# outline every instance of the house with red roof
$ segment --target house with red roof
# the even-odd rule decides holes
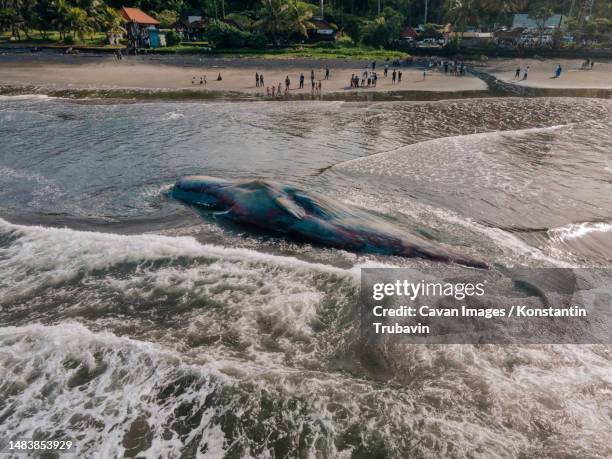
[[[400,39],[404,40],[405,41],[414,41],[418,38],[418,34],[416,30],[412,27],[408,26],[400,33]]]
[[[161,35],[159,31],[159,21],[137,8],[125,7],[121,7],[120,13],[125,22],[125,28],[127,32],[127,36],[129,47],[133,49],[165,46],[165,36]]]

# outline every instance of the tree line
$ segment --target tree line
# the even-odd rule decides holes
[[[43,38],[48,38],[50,31],[58,31],[61,40],[81,40],[95,32],[121,32],[123,22],[118,10],[122,6],[137,7],[157,18],[163,27],[169,27],[178,19],[190,14],[203,15],[213,19],[209,33],[219,41],[226,41],[225,45],[236,46],[250,42],[254,47],[270,42],[285,42],[298,41],[307,36],[311,18],[322,15],[339,29],[344,40],[375,46],[384,46],[398,37],[404,26],[431,23],[443,24],[451,23],[455,30],[464,30],[469,27],[488,30],[510,23],[513,13],[528,12],[534,17],[543,18],[556,12],[570,17],[570,25],[583,28],[590,33],[606,33],[611,30],[612,4],[609,0],[595,0],[586,17],[584,9],[587,3],[581,0],[315,0],[311,3],[299,0],[0,0],[0,31],[8,32],[16,39],[29,39],[33,31],[38,31]]]

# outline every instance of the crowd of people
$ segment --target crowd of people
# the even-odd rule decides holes
[[[256,87],[261,88],[266,87],[266,97],[276,97],[288,94],[291,89],[291,78],[287,75],[284,81],[284,87],[281,81],[268,87],[264,85],[264,75],[256,72],[255,77],[256,83]],[[320,95],[322,92],[322,79],[317,79],[315,73],[314,69],[311,69],[310,74],[310,87],[312,95]],[[305,76],[302,71],[299,76],[298,89],[305,89]],[[331,73],[329,67],[326,66],[324,72],[323,80],[329,80]]]

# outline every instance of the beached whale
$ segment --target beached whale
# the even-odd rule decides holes
[[[449,249],[412,234],[408,234],[384,219],[365,211],[342,204],[312,192],[307,192],[294,187],[265,180],[228,180],[205,176],[188,176],[178,180],[171,191],[172,197],[188,203],[209,208],[219,215],[239,223],[252,225],[264,229],[320,244],[350,251],[423,258],[456,263],[473,267],[488,268],[485,262],[453,252]]]

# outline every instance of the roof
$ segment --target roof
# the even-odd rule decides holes
[[[188,22],[181,19],[179,19],[170,26],[170,28],[180,30],[184,30],[188,28],[189,26]]]
[[[522,34],[525,29],[523,28],[515,28],[517,29],[509,30],[500,30],[495,32],[494,35],[499,38],[520,38]]]
[[[415,29],[409,26],[408,26],[400,33],[400,37],[404,39],[411,38],[417,38],[418,35]]]
[[[538,18],[530,17],[529,14],[524,13],[522,14],[514,14],[512,28],[517,28],[521,27],[534,29],[540,26]],[[564,16],[560,14],[556,14],[547,18],[544,24],[544,28],[556,28],[561,27],[564,20]]]
[[[309,21],[312,25],[313,26],[308,28],[319,29],[329,29],[334,30],[338,28],[325,20],[321,18],[311,18]]]
[[[159,21],[158,21],[145,13],[141,10],[137,8],[122,7],[120,11],[124,19],[128,22],[132,22],[143,25],[160,25]]]
[[[459,37],[465,39],[489,39],[493,37],[493,33],[487,32],[453,32],[448,35],[455,37],[453,36]]]

